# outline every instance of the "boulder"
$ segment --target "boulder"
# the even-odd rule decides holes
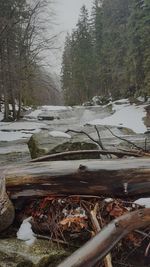
[[[30,152],[31,156],[33,159],[44,155],[58,153],[68,151],[85,150],[98,149],[98,146],[93,142],[89,139],[85,139],[83,135],[78,138],[75,134],[75,136],[70,138],[62,137],[55,137],[50,135],[49,131],[41,131],[40,133],[34,134],[33,134],[28,143],[28,145]],[[76,159],[76,155],[75,158],[73,159]],[[93,155],[94,157],[96,156],[94,155]]]
[[[25,266],[32,267],[55,267],[59,263],[66,257],[70,254],[62,248],[61,247],[59,248],[54,244],[48,241],[44,240],[36,240],[34,244],[31,246],[26,245],[26,243],[15,238],[10,238],[8,239],[1,239],[0,246],[0,267],[7,267],[5,266],[14,267],[27,267]]]
[[[60,136],[51,136],[51,132],[47,131],[40,131],[42,132],[33,134],[28,143],[28,145],[32,159],[46,155],[51,154],[59,153],[68,151],[87,150],[94,150],[99,149],[99,146],[87,136],[83,133],[79,133],[69,132],[70,138],[65,137],[65,135],[63,136],[61,132]],[[114,149],[114,147],[118,146],[122,141],[112,136],[110,132],[104,127],[106,126],[102,126],[98,125],[97,128],[100,134],[102,141],[103,144],[106,149]],[[122,127],[117,127],[109,126],[113,133],[119,136],[127,136],[127,138],[132,135],[133,140],[135,136],[135,134],[132,130]],[[77,131],[83,131],[91,136],[94,140],[98,141],[98,136],[94,126],[90,125],[86,125],[78,128]],[[83,159],[83,158],[87,159],[89,156],[87,155],[81,155],[80,158],[76,155],[75,155],[70,159]],[[95,154],[90,154],[91,159],[99,158],[99,156]]]

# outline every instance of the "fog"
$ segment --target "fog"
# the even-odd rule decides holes
[[[53,71],[57,72],[59,74],[61,67],[61,62],[64,45],[65,37],[67,33],[72,31],[76,24],[77,23],[80,12],[81,7],[85,4],[89,11],[91,11],[91,7],[93,2],[92,0],[58,0],[53,4],[55,15],[56,13],[55,20],[54,32],[59,35],[57,46],[60,48],[54,51],[53,51],[51,60],[53,60],[52,64],[53,66]]]

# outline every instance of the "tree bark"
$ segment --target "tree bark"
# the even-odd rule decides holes
[[[58,267],[92,267],[105,257],[118,242],[125,236],[132,231],[139,228],[149,226],[150,222],[150,208],[146,208],[148,209],[142,209],[134,212],[128,213],[118,218],[109,224],[95,237],[86,243],[84,246],[79,249],[69,257],[62,263],[57,266]]]
[[[5,179],[2,175],[0,178],[0,232],[1,232],[8,228],[12,223],[14,219],[15,214],[14,209],[14,207],[12,203],[9,199],[7,193],[6,195],[5,183]]]
[[[94,195],[98,196],[103,195],[112,195],[118,197],[141,196],[145,196],[149,195],[150,189],[150,158],[139,158],[141,159],[108,160],[104,161],[98,160],[83,160],[51,162],[30,163],[14,167],[7,168],[6,177],[6,183],[7,189],[10,193],[12,198],[25,197],[53,195]]]

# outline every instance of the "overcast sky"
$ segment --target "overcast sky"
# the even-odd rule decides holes
[[[60,29],[61,29],[65,31],[71,31],[71,30],[76,24],[77,23],[80,11],[81,8],[84,3],[89,10],[90,10],[91,6],[93,1],[91,0],[57,0],[56,7],[56,14],[58,21]]]
[[[54,61],[54,70],[57,71],[57,74],[60,70],[61,60],[64,42],[65,37],[67,33],[67,32],[71,32],[71,31],[75,26],[78,20],[79,14],[80,14],[80,10],[83,4],[85,4],[89,11],[91,8],[93,1],[91,0],[56,0],[56,2],[54,5],[54,7],[56,15],[56,20],[57,26],[55,26],[55,32],[59,33],[60,32],[64,32],[59,36],[61,36],[59,39],[59,46],[61,47],[60,51],[55,52]]]

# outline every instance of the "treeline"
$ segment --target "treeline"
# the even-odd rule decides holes
[[[41,56],[43,51],[51,49],[54,46],[55,36],[47,34],[47,28],[50,28],[52,21],[50,20],[52,16],[51,0],[35,0],[31,1],[23,0],[0,0],[0,102],[4,104],[4,121],[11,119],[15,120],[21,118],[21,108],[23,104],[37,104],[42,101],[45,91],[51,90],[51,94],[53,93],[55,98],[58,93],[56,86],[49,76],[46,80],[44,77],[48,74],[44,74],[44,69],[41,65]],[[39,91],[37,84],[41,86]],[[48,99],[47,93],[45,97]],[[46,13],[48,8],[49,13]]]
[[[62,63],[62,85],[65,97],[66,103],[71,105],[76,104],[80,104],[91,99],[95,95],[99,95],[104,97],[110,95],[114,98],[125,96],[132,94],[147,96],[150,92],[150,0],[95,0],[93,6],[91,16],[88,15],[88,11],[85,6],[82,7],[78,22],[75,29],[66,38],[65,46]]]

